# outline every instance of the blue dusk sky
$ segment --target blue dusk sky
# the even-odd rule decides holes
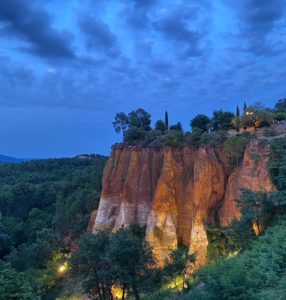
[[[152,113],[153,122],[164,117],[164,112],[168,109],[170,124],[181,120],[185,130],[189,130],[189,120],[199,113],[211,115],[214,108],[234,111],[237,104],[242,106],[244,101],[250,104],[258,101],[272,107],[276,100],[286,97],[286,0],[280,0],[192,0],[89,0],[0,0],[0,153],[18,157],[38,157],[42,158],[72,156],[82,153],[92,153],[109,154],[111,145],[122,138],[114,132],[111,124],[116,113],[120,111],[128,112],[140,107]]]

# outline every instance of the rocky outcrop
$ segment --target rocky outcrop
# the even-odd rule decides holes
[[[242,164],[230,174],[222,207],[219,212],[220,222],[223,227],[229,225],[232,219],[240,217],[240,213],[235,200],[239,198],[242,189],[249,189],[255,192],[261,191],[262,192],[269,192],[274,190],[275,188],[270,179],[267,167],[267,155],[269,151],[269,145],[265,144],[263,140],[252,140],[249,144],[245,151],[245,152]]]
[[[127,147],[115,147],[104,171],[103,180],[103,188],[100,202],[96,219],[93,227],[93,231],[104,229],[113,230],[117,230],[118,228],[136,224],[142,227],[146,226],[158,180],[159,179],[163,160],[163,155],[160,151],[152,150],[147,148]]]
[[[152,245],[155,255],[161,263],[164,259],[170,248],[175,248],[180,244],[188,245],[190,253],[197,252],[197,266],[204,264],[206,257],[208,242],[205,226],[206,223],[220,222],[222,226],[228,225],[233,218],[239,218],[239,211],[234,201],[239,197],[241,188],[249,188],[255,191],[270,191],[274,189],[269,177],[266,165],[268,148],[257,140],[253,140],[247,146],[242,164],[228,175],[227,160],[222,149],[205,147],[195,150],[188,146],[177,148],[166,147],[159,149],[115,145],[104,172],[102,194],[97,214],[92,227],[92,233],[103,229],[114,230],[132,225],[146,226],[146,239]]]

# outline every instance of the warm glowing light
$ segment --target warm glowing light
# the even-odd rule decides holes
[[[168,285],[167,283],[167,288],[174,289],[176,289],[174,288],[181,290],[179,291],[183,290],[183,277],[181,276],[177,276],[179,277],[176,277],[174,281],[171,281]]]
[[[246,115],[252,116],[250,115],[253,115],[253,112],[248,112],[247,110]]]
[[[229,253],[227,258],[230,259],[228,258],[232,258],[238,255],[239,251],[239,250],[235,251]]]
[[[62,265],[58,267],[58,271],[59,273],[63,273],[67,270],[67,266],[66,265]]]
[[[119,300],[123,298],[123,290],[121,288],[117,287],[114,287],[113,285],[112,290],[112,294],[114,298]],[[126,294],[125,295],[126,297]]]

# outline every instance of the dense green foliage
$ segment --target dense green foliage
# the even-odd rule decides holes
[[[246,137],[241,135],[237,135],[229,138],[224,142],[224,149],[227,154],[228,154],[229,160],[229,164],[230,168],[237,167],[240,163],[243,157],[244,152],[247,141]]]
[[[122,299],[132,296],[136,299],[140,299],[142,295],[147,295],[167,283],[174,282],[175,285],[179,292],[184,289],[189,266],[195,262],[195,255],[188,255],[188,248],[179,248],[170,252],[170,255],[162,269],[158,268],[151,248],[144,240],[144,233],[141,228],[132,227],[129,229],[122,229],[114,233],[109,234],[102,231],[95,234],[85,234],[81,238],[77,252],[72,256],[72,270],[76,277],[82,280],[83,289],[91,298],[98,299],[114,299],[114,288],[119,289]],[[176,284],[178,277],[182,277],[182,287]]]
[[[286,138],[277,138],[270,141],[269,168],[271,178],[278,190],[267,193],[244,190],[237,202],[241,212],[241,220],[234,220],[228,228],[224,229],[212,227],[209,231],[212,255],[210,264],[194,273],[194,282],[190,293],[184,299],[206,300],[217,299],[227,300],[232,299],[258,299],[270,300],[275,298],[284,300],[286,293],[285,283],[286,245],[286,163]]]
[[[208,131],[211,127],[211,120],[208,116],[201,114],[199,114],[191,120],[190,125],[192,129],[197,128],[203,131]]]
[[[233,113],[231,112],[221,110],[217,110],[213,112],[212,125],[214,130],[225,130],[230,129],[234,126],[232,126],[232,121],[234,118],[235,117]]]
[[[190,287],[187,279],[190,275],[191,266],[195,263],[196,254],[190,255],[188,247],[182,246],[178,248],[170,251],[169,257],[165,261],[164,267],[162,271],[166,281],[174,285],[176,289],[179,293],[183,292]],[[177,282],[179,278],[183,279],[181,285]]]
[[[137,145],[145,147],[159,147],[166,146],[179,147],[186,143],[192,146],[197,147],[203,145],[209,145],[213,146],[225,141],[219,138],[223,136],[221,132],[225,131],[224,138],[229,129],[234,129],[239,133],[242,127],[246,130],[252,127],[256,130],[259,127],[267,127],[275,120],[282,120],[286,119],[286,111],[283,110],[285,99],[278,101],[274,109],[265,108],[259,102],[249,107],[244,103],[243,115],[240,115],[240,110],[238,105],[236,108],[236,116],[233,112],[220,110],[215,110],[211,117],[204,114],[197,114],[190,122],[191,132],[184,133],[183,125],[179,122],[169,126],[169,117],[167,112],[165,112],[165,120],[158,120],[155,125],[153,130],[151,126],[151,115],[142,108],[130,112],[128,115],[122,112],[116,114],[113,126],[117,133],[123,132],[123,143],[131,145]],[[218,136],[220,142],[215,142]],[[212,134],[220,132],[218,135]],[[274,134],[269,132],[271,136]]]
[[[114,130],[118,133],[123,132],[124,142],[129,143],[134,143],[144,140],[146,133],[152,128],[150,127],[151,121],[151,115],[141,108],[131,112],[127,115],[122,112],[116,114],[115,119],[113,123]]]
[[[199,270],[196,274],[196,280],[201,283],[196,285],[190,294],[187,299],[203,299],[207,300],[216,299],[239,299],[243,300],[248,299],[271,299],[271,291],[276,289],[276,285],[284,278],[286,255],[286,220],[281,220],[274,226],[268,229],[266,233],[250,244],[249,248],[236,257],[223,260]],[[285,287],[279,286],[283,296],[285,296]]]
[[[276,104],[275,103],[274,111],[273,111],[275,119],[279,121],[284,120],[286,120],[286,98],[284,98],[279,100],[278,100]]]
[[[74,255],[72,261],[73,272],[78,275],[83,276],[83,287],[85,292],[92,297],[100,299],[108,299],[112,298],[112,287],[117,287],[121,289],[123,293],[123,299],[126,294],[133,295],[139,299],[140,292],[148,292],[152,287],[152,272],[151,268],[155,266],[155,261],[150,248],[146,243],[142,243],[141,239],[128,230],[121,230],[110,235],[105,232],[100,232],[94,235],[84,234],[80,241],[78,250]]]
[[[14,299],[17,300],[38,300],[41,298],[35,292],[27,275],[27,274],[17,272],[16,270],[11,268],[9,265],[1,264],[0,267],[0,300]]]
[[[0,284],[3,288],[3,295],[10,294],[11,296],[4,299],[37,299],[36,297],[23,295],[12,297],[13,289],[9,287],[9,276],[14,273],[18,274],[15,278],[24,286],[30,286],[24,290],[28,293],[40,295],[42,299],[54,299],[52,291],[56,287],[57,275],[54,271],[58,262],[55,258],[68,251],[72,240],[81,234],[86,229],[91,211],[97,207],[101,190],[101,182],[102,174],[107,158],[102,156],[83,156],[72,159],[57,159],[45,160],[9,165],[0,166],[0,258],[7,264],[0,264]]]
[[[155,125],[155,130],[159,130],[163,135],[167,130],[168,129],[164,121],[162,120],[158,120]]]

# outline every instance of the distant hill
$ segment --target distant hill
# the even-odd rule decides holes
[[[15,163],[19,163],[32,160],[33,159],[25,158],[16,158],[3,155],[0,154],[0,164]]]

